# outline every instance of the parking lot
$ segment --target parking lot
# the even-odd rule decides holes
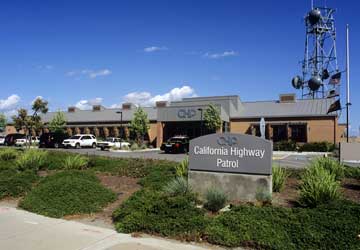
[[[92,155],[97,155],[110,157],[129,158],[134,158],[155,159],[166,160],[178,162],[182,161],[187,155],[185,154],[167,154],[159,150],[155,149],[150,151],[133,152],[122,152],[106,151],[102,151],[98,149],[88,148],[83,148],[81,149],[48,149],[51,150],[57,150],[83,154],[91,156]],[[312,160],[320,155],[302,154],[293,154],[285,152],[281,153],[274,154],[273,159],[274,163],[284,167],[295,168],[303,168]]]

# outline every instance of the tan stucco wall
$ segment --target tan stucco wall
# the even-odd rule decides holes
[[[152,143],[156,140],[157,136],[157,123],[155,122],[151,122],[153,123],[150,123],[149,127],[150,125],[150,127],[148,131],[149,139],[150,139],[150,143]]]
[[[270,122],[294,122],[294,123],[298,122],[307,123],[307,134],[308,142],[314,142],[327,141],[333,143],[336,139],[335,143],[339,143],[340,139],[339,129],[337,123],[337,118],[331,117],[316,117],[308,118],[282,118],[264,119]],[[230,131],[237,133],[246,133],[251,125],[252,124],[260,121],[260,119],[241,119],[236,120],[232,120],[230,123]]]

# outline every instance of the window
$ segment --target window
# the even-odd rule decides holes
[[[292,125],[290,126],[291,130],[291,140],[298,142],[306,142],[307,135],[306,132],[306,126],[305,124],[303,125]]]

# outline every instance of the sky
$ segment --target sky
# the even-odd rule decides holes
[[[20,107],[28,108],[38,95],[49,101],[50,110],[64,109],[74,105],[85,110],[93,104],[101,104],[107,107],[116,107],[128,101],[144,105],[153,105],[156,100],[177,100],[184,97],[224,95],[239,95],[242,101],[275,100],[282,93],[301,93],[290,86],[292,77],[301,73],[299,61],[303,59],[305,34],[303,17],[311,8],[311,0],[293,1],[284,0],[274,1],[203,0],[159,1],[137,0],[77,1],[18,1],[1,1],[0,30],[1,37],[0,44],[0,112],[10,116]],[[315,5],[326,5],[336,9],[337,49],[340,69],[345,69],[345,25],[350,23],[351,101],[351,134],[358,135],[360,126],[360,97],[360,75],[358,71],[360,64],[360,17],[356,11],[360,6],[359,1],[315,0]],[[345,76],[342,80],[342,105],[345,105]],[[345,112],[342,112],[340,121],[344,122]]]

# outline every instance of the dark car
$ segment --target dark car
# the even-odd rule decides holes
[[[40,136],[39,147],[42,148],[58,148],[63,146],[62,142],[69,137],[68,136],[68,135],[64,133],[55,133],[51,132],[49,133],[44,133]]]
[[[20,133],[12,133],[7,135],[6,135],[4,143],[5,146],[11,146],[15,145],[16,140],[19,139],[25,138],[25,135]]]
[[[162,144],[160,149],[164,151],[166,153],[187,153],[189,150],[189,138],[186,136],[175,136],[171,138],[168,141]]]

